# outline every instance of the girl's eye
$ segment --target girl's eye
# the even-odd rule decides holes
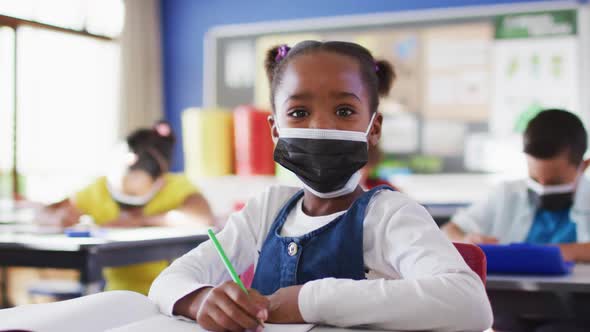
[[[351,108],[349,107],[341,107],[336,110],[336,115],[342,117],[346,117],[350,116],[356,112]]]
[[[310,113],[303,109],[296,109],[288,113],[289,116],[295,118],[302,118],[308,115]]]

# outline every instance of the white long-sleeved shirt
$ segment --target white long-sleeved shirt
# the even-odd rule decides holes
[[[482,281],[466,264],[452,244],[448,241],[424,208],[399,192],[381,191],[373,196],[366,211],[363,233],[364,264],[369,271],[369,280],[355,280],[328,278],[307,282],[301,289],[298,300],[299,309],[305,321],[345,327],[363,325],[384,329],[403,330],[469,331],[486,330],[492,324],[492,313]],[[252,264],[257,263],[259,253],[269,230],[280,209],[299,189],[285,186],[273,186],[260,195],[251,199],[243,210],[232,215],[225,227],[217,236],[238,273],[242,273]],[[179,299],[203,287],[217,285],[230,279],[211,242],[207,241],[175,261],[153,282],[149,295],[165,314],[172,315],[173,306]],[[298,215],[295,208],[284,226],[294,232],[301,232],[293,224],[297,222],[310,223],[310,219],[305,220],[293,219],[292,215]],[[321,223],[309,230],[321,227]]]
[[[465,233],[479,233],[484,235],[496,237],[501,243],[506,244],[517,242],[525,242],[534,221],[535,213],[537,208],[534,203],[529,197],[527,183],[524,179],[505,182],[500,184],[483,200],[472,205],[468,208],[458,212],[451,220]],[[582,177],[579,182],[569,216],[576,225],[577,243],[584,243],[590,242],[590,207],[588,203],[590,199],[590,180],[586,177]]]

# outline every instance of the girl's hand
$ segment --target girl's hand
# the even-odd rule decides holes
[[[273,294],[268,297],[270,301],[270,309],[269,322],[274,323],[289,323],[293,324],[300,323],[305,323],[299,309],[298,302],[298,298],[302,285],[298,285],[296,286],[292,286],[279,289]]]
[[[70,227],[78,223],[80,216],[82,215],[68,199],[60,202],[44,207],[38,211],[35,217],[35,222],[42,226],[61,227],[60,228]]]
[[[212,331],[243,331],[247,329],[258,330],[263,330],[259,325],[259,320],[263,322],[268,319],[268,314],[269,302],[266,297],[262,296],[255,289],[250,289],[248,294],[244,293],[240,287],[233,281],[228,281],[215,288],[209,288],[197,293],[194,299],[196,303],[192,303],[191,307],[198,308],[195,319],[202,328]]]

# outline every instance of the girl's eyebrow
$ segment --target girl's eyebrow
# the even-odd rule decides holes
[[[289,101],[291,100],[300,101],[308,100],[313,98],[312,93],[307,92],[304,92],[300,93],[296,93],[289,96],[283,103],[283,105]],[[352,98],[357,99],[360,103],[361,101],[360,97],[355,94],[351,92],[343,91],[336,91],[338,92],[333,92],[332,91],[331,96],[335,98]]]
[[[296,93],[289,96],[283,103],[283,105],[289,101],[292,100],[299,101],[312,99],[312,94],[308,92],[304,92],[302,93]]]
[[[351,92],[341,91],[337,92],[332,92],[331,95],[336,98],[347,98],[351,97],[357,99],[360,103],[361,101],[361,99],[355,94]]]

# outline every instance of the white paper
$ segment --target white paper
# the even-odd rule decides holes
[[[436,156],[458,156],[462,155],[464,147],[464,140],[467,129],[465,124],[461,123],[446,121],[425,121],[422,134],[422,149],[425,154]]]
[[[394,113],[384,113],[382,128],[382,136],[380,140],[380,148],[387,153],[412,153],[417,151],[419,146],[418,135],[418,121],[414,113],[406,112],[398,112]]]
[[[75,332],[82,331],[95,332],[104,331],[129,332],[133,331],[142,332],[158,332],[162,331],[179,332],[192,332],[205,331],[193,321],[183,320],[166,316],[160,313],[156,305],[143,295],[128,291],[109,291],[70,300],[52,303],[28,305],[8,309],[0,310],[0,330],[13,329],[52,332]],[[265,331],[272,332],[307,332],[314,328],[314,324],[294,324],[290,325],[274,324],[266,324]]]
[[[441,69],[445,70],[451,67],[476,66],[486,66],[488,61],[489,41],[480,37],[482,36],[463,37],[457,34],[445,34],[444,28],[436,28],[433,35],[428,35],[427,43],[430,50],[427,54],[427,64],[430,69]],[[468,26],[464,31],[469,34]],[[474,29],[481,29],[481,26],[478,26]],[[457,31],[462,32],[458,28]]]
[[[430,119],[468,121],[482,122],[487,120],[489,112],[489,104],[490,66],[491,60],[490,51],[493,35],[493,26],[488,23],[470,23],[428,28],[424,30],[424,80],[423,84],[424,92],[424,103],[422,111],[425,118]]]
[[[458,101],[456,94],[456,85],[457,79],[455,75],[451,76],[435,76],[430,78],[427,82],[427,94],[426,99],[429,105],[449,105],[456,104]]]
[[[465,72],[459,75],[455,93],[458,103],[465,105],[480,105],[488,102],[489,96],[490,77],[489,73],[482,70],[480,71],[472,70],[474,71]]]
[[[225,56],[225,85],[231,88],[248,88],[253,86],[255,78],[255,51],[253,43],[246,41],[236,41],[227,45]]]
[[[101,332],[117,326],[122,326],[160,315],[159,311],[156,305],[143,295],[127,291],[111,291],[59,302],[51,303],[26,305],[13,308],[0,310],[0,330],[14,329],[49,332],[76,332],[80,331],[91,332]]]

